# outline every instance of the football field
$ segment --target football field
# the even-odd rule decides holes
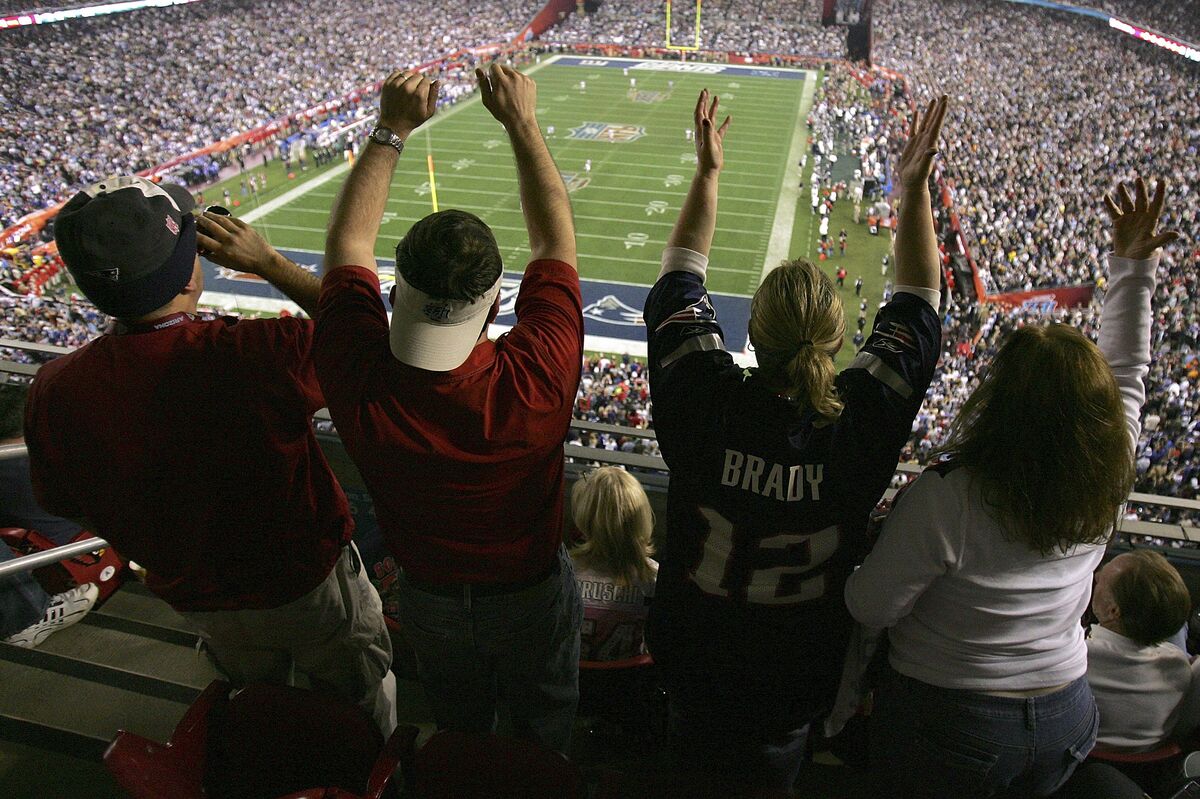
[[[805,120],[820,76],[817,72],[720,64],[558,56],[528,67],[538,83],[538,118],[569,192],[575,216],[589,350],[644,353],[644,330],[640,314],[645,294],[657,275],[660,255],[686,192],[695,164],[694,144],[687,137],[698,92],[706,87],[720,96],[721,113],[735,116],[727,141],[719,213],[708,282],[731,352],[745,349],[749,298],[767,270],[791,254],[804,256],[814,234],[805,197],[798,207],[802,177],[796,167],[807,146]],[[520,210],[513,159],[504,131],[475,96],[440,112],[411,137],[396,172],[377,248],[386,295],[395,244],[413,222],[437,208],[460,208],[478,214],[496,234],[507,269],[498,326],[513,324],[512,307],[529,251]],[[350,167],[340,162],[287,179],[277,161],[270,162],[268,191],[248,195],[239,192],[240,175],[207,192],[207,202],[220,202],[223,187],[239,202],[235,211],[298,262],[317,268],[331,204]],[[281,306],[282,296],[258,279],[206,264],[206,300],[223,306],[271,311]]]

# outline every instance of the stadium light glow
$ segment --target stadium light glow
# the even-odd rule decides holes
[[[1171,38],[1151,30],[1144,29],[1114,17],[1110,17],[1108,23],[1110,27],[1168,50],[1191,60],[1200,62],[1200,49],[1186,43]]]
[[[50,24],[67,20],[100,16],[131,11],[146,8],[166,7],[196,2],[200,0],[127,0],[127,2],[109,3],[41,12],[30,12],[0,17],[0,30],[43,24]]]
[[[692,46],[672,45],[671,40],[671,24],[672,0],[666,0],[666,18],[665,49],[681,51],[697,51],[701,49],[701,0],[696,0],[696,13],[694,37],[694,43]]]

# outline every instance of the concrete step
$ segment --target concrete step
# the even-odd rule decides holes
[[[98,758],[119,729],[125,729],[156,741],[166,742],[188,708],[188,702],[171,700],[83,678],[0,658],[0,737],[78,757]]]
[[[188,645],[178,645],[130,632],[80,623],[51,636],[33,652],[39,655],[53,655],[65,660],[86,663],[92,666],[202,691],[213,679],[221,679],[219,674],[205,655],[195,650],[195,636],[188,638]],[[53,663],[47,663],[46,668],[62,671]],[[121,684],[118,673],[116,683]]]
[[[84,619],[86,623],[118,629],[123,629],[174,643],[194,645],[196,637],[183,617],[139,582],[129,581]]]

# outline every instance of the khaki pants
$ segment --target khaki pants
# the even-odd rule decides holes
[[[386,739],[396,727],[395,679],[390,670],[392,651],[380,598],[368,579],[354,544],[345,548],[327,578],[309,594],[278,608],[207,612],[186,612],[182,614],[197,629],[216,668],[237,685],[259,682],[291,684],[295,669],[306,675],[315,687],[325,687],[362,707],[373,717]]]

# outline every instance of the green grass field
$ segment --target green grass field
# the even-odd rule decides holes
[[[706,87],[721,97],[721,109],[735,118],[726,140],[726,167],[721,179],[721,202],[707,285],[714,292],[749,297],[762,279],[765,267],[792,256],[816,257],[816,224],[808,203],[808,175],[797,172],[797,160],[807,147],[804,121],[821,75],[812,72],[806,80],[634,70],[544,63],[530,67],[538,84],[538,117],[555,160],[572,190],[581,275],[592,280],[649,286],[657,274],[661,250],[677,215],[694,169],[694,144],[685,138],[698,92]],[[529,254],[516,188],[515,169],[505,133],[475,97],[444,111],[411,138],[396,173],[376,253],[390,259],[396,242],[413,222],[434,209],[426,156],[433,155],[438,207],[459,207],[477,214],[494,229],[509,271],[521,271]],[[270,162],[268,190],[255,197],[240,197],[238,176],[205,192],[207,202],[220,202],[223,187],[243,203],[236,208],[278,248],[321,252],[329,209],[347,169],[341,162],[287,179],[277,161]],[[852,225],[850,204],[840,202],[831,219],[831,234],[845,226],[850,236],[847,257],[824,263],[831,271],[844,259],[849,273],[844,292],[852,337],[857,310],[852,281],[861,274],[872,315],[882,288],[879,263],[889,241]],[[644,129],[635,140],[572,137],[572,130],[590,122]],[[636,93],[631,88],[629,75],[637,77]],[[852,354],[848,345],[839,361]]]

